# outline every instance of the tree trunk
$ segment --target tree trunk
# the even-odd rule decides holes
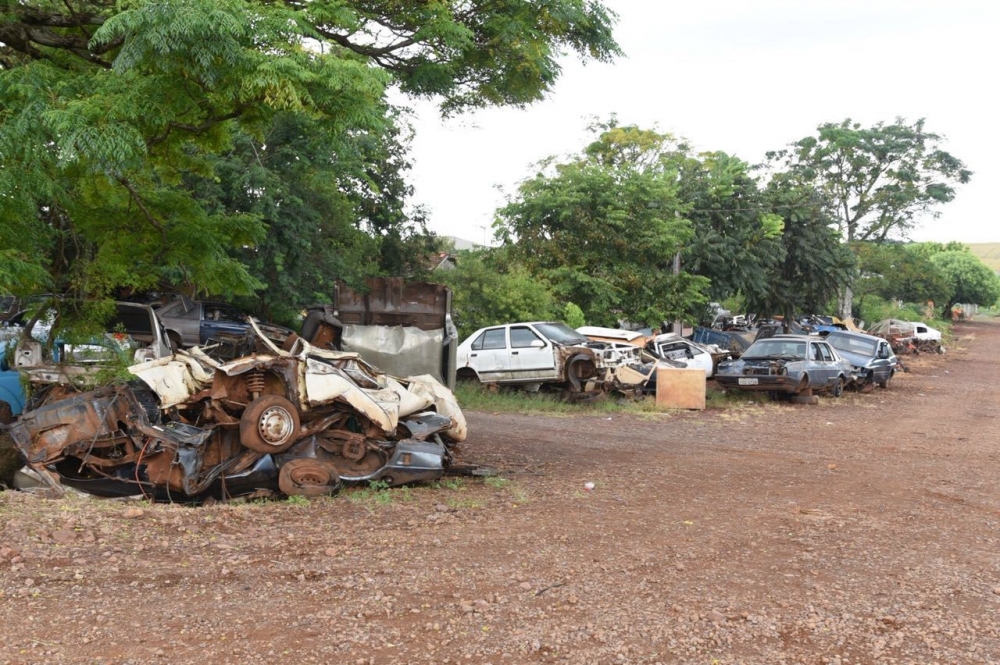
[[[853,292],[851,286],[845,286],[838,294],[838,303],[839,315],[841,319],[852,318],[853,300]]]

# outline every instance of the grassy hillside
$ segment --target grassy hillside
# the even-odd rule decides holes
[[[977,243],[973,244],[967,244],[973,254],[994,271],[1000,271],[1000,243]]]

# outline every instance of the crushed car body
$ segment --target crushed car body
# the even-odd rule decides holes
[[[137,380],[70,396],[25,414],[10,429],[11,437],[31,468],[58,483],[106,496],[143,494],[152,499],[198,501],[210,496],[221,498],[251,494],[319,495],[333,493],[343,484],[379,480],[391,486],[442,477],[451,462],[453,445],[466,439],[466,421],[450,390],[429,375],[397,379],[376,369],[354,354],[317,349],[299,338],[288,352],[269,344],[271,352],[220,363],[198,349],[130,367]]]

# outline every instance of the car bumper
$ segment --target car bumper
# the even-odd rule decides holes
[[[799,387],[798,382],[787,375],[766,375],[752,376],[716,374],[714,378],[718,384],[727,389],[735,389],[747,391],[797,393]]]

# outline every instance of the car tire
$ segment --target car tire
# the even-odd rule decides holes
[[[456,380],[459,382],[463,382],[478,383],[482,381],[473,369],[467,367],[457,370],[456,375]]]
[[[888,389],[890,382],[894,375],[894,371],[890,372],[889,376],[883,381],[878,382],[878,386],[884,389]]]
[[[342,485],[340,477],[333,465],[316,459],[306,458],[291,459],[280,467],[278,482],[280,491],[287,496],[303,496],[310,497],[331,495],[339,491]]]
[[[835,385],[832,387],[831,392],[832,397],[837,398],[842,397],[844,390],[844,386],[845,382],[843,377],[839,376],[836,381]]]
[[[298,411],[290,401],[278,395],[265,395],[253,401],[245,410],[240,421],[240,441],[246,448],[265,454],[273,454],[282,452],[291,446],[298,437],[300,422]]]

